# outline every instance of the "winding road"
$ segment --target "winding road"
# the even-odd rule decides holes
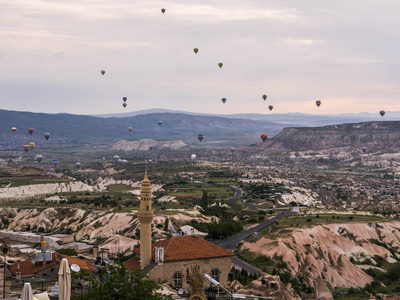
[[[281,214],[273,217],[261,223],[238,234],[234,236],[227,239],[216,242],[216,244],[225,249],[232,251],[236,248],[238,244],[248,237],[252,235],[256,232],[258,232],[278,221],[281,218],[298,213],[298,210],[291,211],[283,212]],[[262,271],[256,268],[241,260],[237,257],[233,256],[231,261],[234,266],[240,269],[245,269],[249,273],[261,275]],[[243,194],[243,190],[235,186],[231,187],[235,190],[235,195],[227,200],[235,201],[241,198]],[[255,204],[245,203],[250,209],[260,210]],[[291,209],[289,206],[287,209]]]
[[[241,242],[246,238],[252,235],[256,232],[260,231],[276,222],[280,219],[290,215],[297,214],[297,211],[289,211],[273,217],[265,221],[234,236],[230,238],[223,240],[219,241],[218,245],[228,250],[233,251],[237,246]],[[239,259],[238,257],[234,256],[231,260],[232,264],[236,267],[240,269],[245,269],[249,273],[258,274],[256,275],[261,275],[262,271],[258,269]]]

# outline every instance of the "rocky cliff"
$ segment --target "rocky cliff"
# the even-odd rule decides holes
[[[141,140],[137,140],[131,141],[123,140],[116,143],[111,147],[110,151],[122,151],[126,152],[137,151],[148,151],[151,146],[155,151],[162,150],[172,150],[174,151],[179,150],[183,150],[188,149],[188,145],[183,142],[184,141],[178,140],[159,140],[143,139]]]
[[[245,242],[241,249],[270,257],[281,256],[287,265],[292,277],[302,277],[310,286],[314,287],[318,277],[321,276],[330,287],[363,287],[373,280],[358,266],[352,263],[350,259],[361,262],[368,258],[374,263],[375,254],[390,263],[396,263],[400,257],[397,252],[400,247],[400,222],[367,223],[333,224],[303,229],[294,229],[291,235],[274,239],[263,237],[253,243]],[[388,248],[383,247],[380,243],[386,244]],[[395,256],[387,249],[391,249]]]
[[[296,151],[311,150],[323,150],[331,148],[340,148],[347,147],[351,150],[356,151],[360,151],[361,147],[367,147],[369,151],[375,151],[393,149],[400,150],[400,121],[387,121],[385,122],[374,122],[354,123],[316,127],[302,127],[286,128],[280,133],[267,142],[264,147],[276,150]]]

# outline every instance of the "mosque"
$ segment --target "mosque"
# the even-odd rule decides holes
[[[136,256],[128,260],[124,263],[128,268],[133,269],[140,267],[149,275],[150,279],[158,281],[164,281],[175,288],[186,293],[190,293],[189,276],[189,271],[192,266],[197,266],[201,272],[209,275],[216,280],[220,282],[222,286],[227,286],[228,280],[228,275],[231,269],[231,257],[235,255],[229,251],[195,236],[180,236],[163,239],[152,243],[152,237],[151,224],[154,217],[154,211],[152,208],[152,198],[151,185],[146,172],[143,178],[140,196],[140,208],[137,215],[140,223],[140,248],[135,250]]]

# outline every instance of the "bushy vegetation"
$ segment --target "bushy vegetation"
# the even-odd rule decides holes
[[[161,286],[161,284],[148,278],[139,267],[133,271],[129,270],[123,265],[119,265],[113,266],[109,265],[107,266],[102,266],[99,270],[97,278],[86,278],[86,281],[91,282],[92,288],[89,292],[83,295],[72,295],[71,300],[76,300],[109,299],[128,300],[135,299],[162,300],[172,300],[172,297],[168,295],[163,295],[156,292]],[[87,277],[91,275],[86,274],[82,275]]]
[[[214,223],[216,222],[208,223],[200,223],[193,219],[189,224],[198,230],[202,232],[206,232],[208,233],[210,238],[215,240],[220,239],[224,239],[238,233],[243,230],[243,226],[240,223],[236,222],[228,222]]]
[[[58,253],[70,256],[78,256],[78,254],[77,250],[70,248],[66,248],[64,249],[58,249],[57,251]]]
[[[231,272],[233,276],[233,280],[236,280],[245,286],[252,282],[254,280],[258,278],[259,277],[255,274],[249,274],[246,270],[242,269],[241,270],[237,269],[234,267],[232,267]]]
[[[73,196],[68,199],[68,204],[82,203],[88,205],[92,205],[96,207],[116,207],[118,204],[118,199],[113,199],[110,195],[106,195],[104,194],[99,197],[79,197]]]

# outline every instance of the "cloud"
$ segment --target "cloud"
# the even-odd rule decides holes
[[[345,105],[336,105],[329,108],[336,111],[376,110],[376,99],[397,108],[398,79],[400,75],[398,51],[400,44],[397,31],[400,21],[395,12],[399,5],[395,0],[389,0],[384,3],[356,0],[350,2],[343,0],[328,2],[313,0],[305,2],[290,0],[272,3],[261,0],[248,1],[240,0],[178,0],[150,1],[112,0],[30,1],[0,0],[0,37],[2,44],[0,59],[2,63],[0,101],[2,108],[15,109],[23,106],[26,110],[51,112],[92,113],[119,112],[122,108],[119,101],[123,94],[130,99],[128,108],[133,110],[157,107],[204,112],[263,112],[266,106],[260,95],[269,94],[268,102],[274,105],[274,112],[296,111],[307,112],[314,107],[315,99],[331,99]],[[222,97],[229,98],[225,106],[219,104]],[[220,70],[217,65],[221,60],[225,66]],[[194,46],[200,49],[198,54],[193,53]],[[101,68],[107,71],[105,76],[100,75]],[[163,7],[167,8],[165,15],[159,10]],[[57,99],[57,105],[47,105]]]

